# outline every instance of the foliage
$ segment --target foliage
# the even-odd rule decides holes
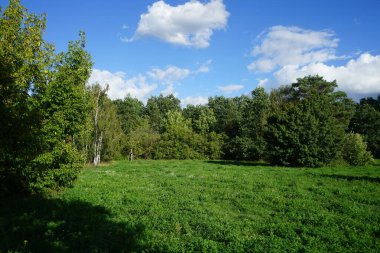
[[[216,117],[212,109],[207,106],[194,106],[190,105],[185,108],[183,113],[185,118],[191,120],[191,126],[194,132],[198,135],[200,135],[200,140],[201,142],[199,151],[203,157],[210,159],[220,159],[223,154],[222,146],[223,147],[225,139],[226,139],[224,134],[219,134],[215,132]]]
[[[247,98],[243,96],[242,97],[228,98],[222,96],[216,97],[218,96],[209,98],[208,104],[210,108],[214,113],[217,120],[214,126],[214,131],[219,134],[224,134],[226,138],[225,139],[222,149],[223,149],[223,159],[238,159],[239,152],[240,151],[236,152],[236,140],[241,128],[241,124],[243,115],[242,114],[244,109],[247,102]]]
[[[76,151],[74,145],[75,137],[81,130],[86,117],[86,103],[84,93],[85,87],[92,65],[90,56],[85,50],[85,43],[84,34],[80,33],[80,40],[69,43],[67,52],[54,55],[53,46],[45,42],[42,37],[45,27],[46,20],[44,16],[39,17],[30,13],[16,0],[11,0],[9,5],[0,16],[0,116],[3,122],[0,127],[0,188],[1,192],[39,191],[46,187],[52,188],[71,184],[78,172],[78,164],[81,160]]]
[[[191,126],[194,131],[198,133],[208,133],[214,130],[217,119],[216,118],[213,110],[207,106],[201,105],[196,106],[192,105],[188,105],[183,111],[183,113],[184,117],[191,120]]]
[[[246,97],[244,105],[241,109],[242,113],[241,121],[239,125],[239,131],[237,136],[232,141],[232,148],[236,158],[234,159],[243,160],[259,160],[264,158],[266,147],[266,143],[264,139],[264,131],[266,124],[266,119],[269,112],[270,101],[269,96],[261,86],[251,92],[251,97]]]
[[[190,121],[184,118],[181,112],[174,110],[176,111],[169,111],[166,116],[165,120],[163,122],[163,134],[161,134],[161,139],[157,147],[155,154],[155,159],[199,159],[203,157],[199,151],[201,147],[202,143],[202,136],[193,132],[190,126]]]
[[[297,82],[279,89],[272,92],[271,97],[271,112],[268,120],[266,134],[266,140],[268,144],[268,153],[270,162],[274,164],[298,166],[318,167],[327,164],[336,158],[340,150],[345,131],[352,116],[354,107],[352,100],[348,99],[343,92],[333,92],[337,86],[335,82],[327,82],[322,77],[316,76],[308,76],[308,77],[297,79]]]
[[[83,158],[81,155],[73,145],[69,143],[61,143],[54,146],[52,151],[43,153],[39,155],[29,163],[23,171],[23,174],[30,190],[34,192],[43,192],[49,189],[56,189],[65,186],[70,186],[77,177],[78,174],[83,165]]]
[[[154,154],[158,143],[160,139],[160,134],[152,129],[147,118],[141,118],[134,130],[129,133],[126,138],[127,139],[126,148],[126,153],[132,149],[133,154],[135,158],[152,159],[154,158]]]
[[[114,104],[116,108],[119,119],[124,133],[127,134],[134,130],[138,127],[143,115],[144,111],[144,104],[140,101],[138,99],[128,96],[123,99],[124,100],[118,99],[112,101]]]
[[[83,170],[82,175],[73,188],[68,188],[60,195],[47,199],[15,197],[3,199],[0,208],[0,252],[34,252],[207,252],[211,251],[224,252],[363,252],[380,252],[380,243],[378,239],[380,219],[379,207],[380,203],[380,167],[330,167],[307,169],[278,168],[246,162],[216,161],[122,161],[106,166]],[[24,240],[28,241],[24,249]]]
[[[372,163],[373,159],[371,153],[367,150],[367,146],[362,137],[360,134],[356,134],[352,133],[346,135],[344,140],[343,143],[342,155],[343,159],[353,166],[364,166]]]
[[[44,16],[39,17],[28,13],[24,7],[20,5],[19,1],[10,1],[9,5],[2,13],[0,9],[0,116],[1,120],[0,129],[0,191],[16,190],[21,191],[24,185],[21,179],[21,169],[39,153],[40,144],[36,141],[30,141],[35,139],[34,134],[40,130],[41,115],[37,107],[38,103],[37,96],[32,92],[42,89],[47,81],[43,73],[43,69],[49,68],[51,50],[51,46],[42,39],[42,34],[45,28],[46,21]],[[33,71],[36,69],[40,71]]]
[[[368,148],[371,152],[376,158],[380,158],[380,96],[376,99],[370,98],[362,99],[356,108],[355,114],[350,123],[350,129],[356,133],[361,134],[368,146]]]
[[[152,126],[154,130],[159,132],[162,133],[164,125],[164,121],[166,114],[170,111],[181,111],[180,104],[180,100],[178,99],[173,95],[163,96],[161,93],[161,95],[157,97],[153,96],[148,99],[145,110],[145,115],[149,116],[151,126]]]

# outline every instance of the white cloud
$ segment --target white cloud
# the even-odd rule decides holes
[[[289,84],[296,81],[297,78],[301,78],[308,75],[319,75],[330,81],[336,80],[340,89],[352,95],[363,95],[380,93],[380,55],[372,55],[367,52],[355,57],[339,56],[335,55],[339,40],[333,31],[324,30],[320,31],[308,30],[297,27],[273,26],[259,36],[259,44],[255,46],[252,51],[252,56],[256,58],[247,68],[253,71],[272,73],[275,79],[274,82],[267,79],[259,80],[259,86],[263,86],[275,88],[281,84]],[[327,63],[331,60],[336,60],[351,59],[344,64],[335,66]]]
[[[184,79],[190,75],[191,71],[187,69],[174,66],[168,66],[164,69],[155,68],[148,72],[148,76],[154,80],[160,81],[162,83],[167,85],[175,83],[183,79]]]
[[[265,86],[269,81],[269,79],[267,78],[263,79],[259,79],[258,82],[259,80],[258,87],[265,87]]]
[[[179,81],[184,79],[188,77],[191,73],[190,69],[175,67],[177,66],[168,66],[164,69],[155,68],[148,72],[147,75],[152,79],[159,82],[166,87],[165,88],[165,89],[161,91],[161,94],[165,96],[172,94],[176,96],[178,96],[178,94],[175,90],[175,86]]]
[[[227,86],[218,86],[218,89],[222,91],[222,92],[229,93],[236,91],[238,91],[244,88],[244,86],[242,85],[229,85]]]
[[[139,38],[149,36],[158,38],[169,43],[199,48],[205,48],[209,46],[211,37],[214,30],[224,29],[226,27],[229,14],[226,10],[222,0],[212,0],[206,4],[196,0],[192,0],[182,5],[172,6],[162,1],[157,1],[148,7],[148,12],[141,15],[138,27],[132,39],[123,38],[122,41],[128,42]]]
[[[156,84],[149,84],[145,76],[141,75],[127,79],[125,77],[125,72],[117,72],[113,73],[106,70],[93,69],[93,70],[88,82],[90,84],[99,83],[104,88],[108,83],[109,87],[108,95],[112,99],[118,99],[123,98],[129,94],[133,97],[143,100],[155,90],[156,90],[157,86]]]
[[[93,69],[88,82],[90,84],[98,83],[104,88],[108,83],[109,87],[108,95],[112,99],[116,99],[123,98],[129,94],[130,95],[143,101],[155,91],[160,88],[159,85],[163,86],[163,89],[159,92],[165,96],[171,94],[178,96],[178,94],[175,89],[177,84],[178,86],[181,80],[188,78],[190,76],[194,76],[203,73],[207,73],[209,70],[209,65],[213,61],[209,60],[203,64],[196,70],[192,70],[185,68],[181,68],[170,65],[162,69],[158,68],[154,68],[144,74],[141,74],[133,77],[127,78],[124,72],[112,72],[105,70]]]
[[[181,103],[184,107],[188,105],[188,104],[195,105],[204,105],[208,103],[208,99],[207,97],[199,96],[193,97],[189,96],[181,100]]]
[[[380,55],[372,55],[368,53],[365,53],[360,55],[357,59],[351,59],[345,66],[330,66],[323,63],[314,63],[304,66],[289,65],[284,67],[278,71],[274,73],[274,75],[278,82],[282,84],[288,84],[296,81],[296,78],[303,77],[307,75],[315,75],[317,74],[324,77],[328,81],[336,80],[339,86],[338,88],[349,93],[360,94],[380,93]]]
[[[290,65],[306,65],[311,63],[322,62],[340,58],[336,56],[335,50],[338,45],[338,40],[333,32],[325,30],[321,31],[308,30],[297,27],[273,26],[267,31],[260,35],[259,38],[260,44],[255,46],[252,51],[252,55],[256,59],[248,66],[248,70],[264,72],[270,72],[279,67]]]
[[[192,75],[195,75],[209,72],[209,67],[213,60],[209,60],[204,63],[196,70],[192,70],[185,68],[181,68],[174,66],[168,66],[164,69],[156,68],[152,69],[151,71],[147,72],[147,76],[153,80],[156,81],[165,86],[165,89],[161,91],[161,94],[166,95],[172,94],[176,96],[179,94],[175,90],[175,85],[178,85],[180,81],[187,78]]]

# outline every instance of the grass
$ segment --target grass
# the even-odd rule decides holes
[[[187,252],[195,251],[212,252],[380,252],[380,163],[370,167],[334,167],[314,169],[272,167],[262,164],[221,161],[120,161],[101,167],[84,169],[74,187],[65,190],[56,196],[48,198],[32,197],[16,197],[1,199],[0,214],[0,252]]]

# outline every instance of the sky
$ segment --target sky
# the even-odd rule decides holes
[[[329,81],[336,80],[339,88],[355,99],[380,94],[380,0],[327,0],[312,1],[296,0],[201,0],[167,0],[163,1],[149,0],[128,1],[72,0],[59,1],[45,0],[21,0],[22,4],[32,13],[40,14],[45,13],[47,17],[47,27],[44,38],[55,45],[58,52],[66,50],[69,41],[78,39],[78,31],[85,31],[87,40],[87,49],[92,56],[94,64],[89,84],[97,82],[104,86],[109,85],[109,96],[113,99],[123,98],[128,95],[145,101],[151,96],[174,94],[184,106],[188,104],[206,104],[209,96],[222,96],[231,97],[249,93],[258,86],[264,87],[267,91],[294,82],[298,78],[308,75],[319,74]],[[8,1],[0,0],[0,6],[4,7],[8,5]]]

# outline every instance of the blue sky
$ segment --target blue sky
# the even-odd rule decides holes
[[[127,93],[144,101],[151,95],[174,93],[185,104],[197,104],[207,102],[207,97],[216,95],[235,96],[248,93],[260,84],[268,90],[283,84],[289,84],[297,78],[305,75],[318,73],[330,80],[337,80],[340,89],[345,91],[355,98],[380,94],[380,0],[350,1],[294,1],[223,0],[187,1],[172,0],[160,1],[118,1],[114,0],[102,1],[73,1],[29,0],[21,2],[33,13],[46,13],[47,21],[46,40],[55,44],[58,51],[65,50],[69,40],[77,39],[79,30],[85,31],[87,36],[87,49],[91,53],[94,63],[94,70],[89,82],[109,83],[110,87],[109,95],[113,98],[123,98]],[[9,1],[0,0],[0,6],[5,7]]]

